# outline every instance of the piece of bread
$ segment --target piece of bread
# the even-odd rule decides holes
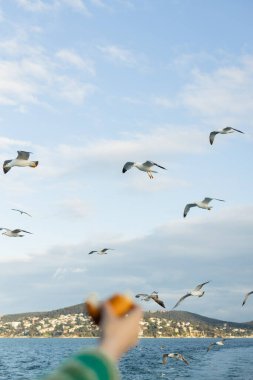
[[[97,324],[99,324],[101,318],[101,314],[102,308],[105,302],[109,302],[116,316],[120,317],[125,315],[134,307],[134,303],[130,297],[126,295],[120,294],[115,294],[107,300],[103,302],[98,302],[94,297],[90,297],[85,303],[85,307],[88,314],[88,315],[92,317],[93,321]]]

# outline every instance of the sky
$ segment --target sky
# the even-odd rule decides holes
[[[180,297],[200,283],[207,281],[204,298],[188,297],[178,309],[220,319],[241,322],[253,320],[253,297],[241,308],[245,293],[253,290],[253,204],[252,200],[253,120],[253,30],[252,17],[253,5],[250,0],[139,0],[1,0],[0,6],[0,161],[15,158],[18,150],[30,151],[32,160],[39,160],[37,168],[14,168],[6,174],[0,174],[0,228],[20,228],[33,233],[20,238],[11,238],[0,234],[0,314],[50,310],[81,303],[94,291],[101,300],[116,292],[135,294],[158,291],[169,311]],[[126,161],[142,162],[152,160],[168,170],[158,168],[152,180],[145,173],[134,168],[123,174],[122,169]],[[212,211],[194,208],[183,218],[185,204],[201,200],[206,197],[223,198],[225,202],[212,201]],[[212,147],[209,142],[209,132],[231,126],[244,132],[217,136]],[[106,255],[87,255],[91,251],[106,247],[114,248]],[[158,310],[155,303],[140,303],[145,310]],[[29,213],[32,217],[14,212],[11,208],[19,208]]]

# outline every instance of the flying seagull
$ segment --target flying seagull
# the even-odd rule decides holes
[[[227,339],[222,338],[222,340],[220,341],[214,342],[209,345],[207,349],[207,353],[208,352],[212,349],[212,347],[216,345],[221,346],[225,345],[224,344],[224,341]]]
[[[209,206],[209,203],[213,200],[223,201],[224,203],[224,200],[215,198],[211,198],[207,197],[201,201],[187,204],[185,207],[183,216],[186,217],[191,207],[196,207],[196,206],[203,209],[211,210],[212,206]]]
[[[253,294],[253,291],[251,291],[246,294],[242,304],[242,306],[244,306],[248,297],[249,297],[249,295]]]
[[[213,131],[210,133],[209,138],[210,144],[212,145],[214,141],[215,136],[218,134],[227,134],[235,132],[243,133],[245,133],[241,131],[231,127],[226,127],[220,130],[214,131]]]
[[[21,151],[17,151],[18,155],[15,159],[9,160],[4,161],[3,168],[4,173],[6,174],[12,167],[16,166],[20,167],[24,167],[29,166],[33,168],[37,167],[37,166],[39,162],[37,161],[31,161],[30,162],[29,157],[32,152]]]
[[[25,236],[20,234],[22,232],[30,234],[32,234],[32,233],[21,229],[17,229],[11,230],[7,228],[0,228],[0,230],[4,230],[6,231],[1,234],[4,235],[11,237],[21,237]]]
[[[167,169],[151,161],[147,161],[143,163],[135,162],[126,162],[122,170],[122,173],[124,173],[129,170],[133,167],[135,167],[142,171],[147,172],[148,175],[150,179],[154,178],[152,174],[153,173],[158,173],[155,171],[150,169],[154,166],[156,166],[165,170]]]
[[[201,297],[203,296],[205,292],[202,290],[201,289],[204,285],[210,282],[211,281],[206,281],[208,282],[205,282],[196,286],[194,290],[192,290],[180,298],[178,302],[177,302],[173,308],[174,309],[186,298],[190,296],[196,296]]]
[[[22,210],[16,209],[10,209],[18,212],[22,215],[23,214],[25,214],[31,217],[32,216],[28,213]]]
[[[164,302],[160,299],[159,300],[158,292],[154,291],[149,295],[150,294],[138,294],[134,297],[139,298],[141,298],[141,300],[146,301],[152,300],[151,299],[164,308],[165,308],[165,306]]]
[[[93,250],[88,253],[89,254],[91,254],[96,253],[100,255],[107,254],[108,249],[109,250],[114,250],[111,248],[104,248],[100,250]]]
[[[167,353],[163,354],[162,360],[162,364],[167,364],[168,360],[168,358],[172,358],[174,359],[183,361],[185,364],[189,365],[189,362],[185,359],[183,355],[178,353]]]

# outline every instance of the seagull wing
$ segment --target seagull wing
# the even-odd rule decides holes
[[[211,349],[216,343],[212,343],[208,346],[207,351],[208,353]]]
[[[196,203],[190,203],[192,204],[187,204],[185,207],[183,216],[186,217],[191,207],[195,207],[196,205]]]
[[[32,234],[32,233],[25,230],[21,230],[23,229],[19,230],[19,232],[23,232],[27,233]],[[13,233],[15,231],[14,229]]]
[[[164,353],[166,354],[163,354],[162,360],[162,364],[165,364],[163,365],[167,364],[168,360],[168,354]]]
[[[144,163],[143,164],[144,166],[149,167],[156,166],[161,168],[165,170],[168,170],[166,168],[160,165],[158,165],[158,164],[148,160],[149,161],[147,161]]]
[[[248,297],[249,297],[249,295],[253,294],[253,291],[250,292],[246,294],[242,304],[242,306],[244,306]]]
[[[147,160],[147,161],[142,164],[142,165],[147,167],[151,167],[155,165],[155,163],[149,160]]]
[[[212,145],[214,141],[214,139],[217,133],[218,135],[219,132],[214,131],[210,133],[209,138],[210,144]]]
[[[31,217],[32,217],[30,214],[24,211],[23,212],[22,210],[21,215],[22,213],[27,215]]]
[[[221,201],[225,202],[226,201],[222,199],[212,198],[207,197],[203,199],[202,202],[203,203],[207,204],[211,202],[213,200]]]
[[[92,251],[91,251],[87,254],[92,254],[98,251],[94,250]]]
[[[108,250],[114,250],[111,248],[104,248],[100,251],[104,253]]]
[[[178,355],[179,360],[183,361],[185,364],[189,365],[189,362],[184,358],[185,357],[181,354]]]
[[[202,204],[203,203],[207,204],[213,200],[213,198],[206,197],[202,200]]]
[[[166,168],[162,166],[155,163],[154,164],[154,165],[165,170],[168,170]]]
[[[134,163],[135,162],[126,162],[122,170],[122,173],[124,173],[133,167]]]
[[[10,209],[21,213],[22,213],[21,210],[17,209]]]
[[[158,298],[158,296],[156,297],[152,296],[151,298],[158,304],[164,308],[165,308],[165,305],[163,301]]]
[[[149,297],[149,295],[147,294],[138,294],[134,297],[138,298],[143,297]]]
[[[28,160],[31,153],[32,152],[21,151],[17,151],[18,154],[17,159],[24,160]]]
[[[182,296],[179,300],[175,305],[173,308],[174,309],[186,298],[192,295],[190,294],[192,293],[187,293],[186,295]]]
[[[4,166],[6,165],[12,161],[13,160],[5,160],[3,164],[3,168],[4,174],[8,173],[8,171],[12,168],[6,167]]]
[[[150,296],[150,298],[161,306],[165,308],[164,302],[158,298],[158,294],[157,294],[153,292]]]
[[[206,281],[208,282],[205,282],[196,286],[194,290],[197,291],[201,289],[204,285],[210,282],[211,281]]]
[[[232,130],[236,131],[243,134],[245,133],[237,129],[233,128],[230,129],[234,129]]]

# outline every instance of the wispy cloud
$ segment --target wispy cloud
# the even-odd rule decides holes
[[[72,65],[82,70],[85,70],[89,72],[94,75],[95,75],[95,66],[93,61],[82,58],[80,55],[70,50],[66,49],[61,49],[63,50],[59,50],[56,54],[56,57],[60,59],[62,61]]]
[[[192,72],[192,77],[184,87],[179,95],[179,103],[186,107],[191,111],[200,113],[209,117],[213,115],[220,117],[227,115],[227,117],[235,116],[236,117],[242,117],[252,113],[253,108],[251,99],[253,95],[253,69],[252,64],[253,60],[252,56],[242,56],[238,63],[232,65],[228,63],[221,68],[220,67],[210,72],[206,72],[196,68]]]
[[[105,46],[100,46],[98,47],[101,52],[109,59],[115,62],[119,62],[124,64],[128,66],[135,66],[137,63],[137,59],[133,52],[127,49],[120,47],[116,45],[109,45]]]
[[[34,12],[45,12],[54,11],[61,8],[61,7],[66,6],[73,9],[74,10],[81,12],[87,15],[91,15],[87,8],[85,4],[82,0],[52,0],[50,4],[46,1],[42,0],[16,0],[17,4],[25,10],[27,11]]]
[[[77,69],[83,68],[84,76],[86,72],[95,73],[93,65],[91,61],[82,59],[79,55],[64,49],[54,55],[47,53],[43,47],[36,45],[31,45],[26,36],[0,41],[2,52],[7,58],[0,60],[0,104],[5,105],[20,107],[31,104],[39,104],[43,105],[45,102],[44,97],[52,99],[62,98],[66,101],[76,105],[82,104],[88,96],[96,91],[96,86],[91,83],[87,82],[85,78],[78,75],[72,70],[71,75],[68,71],[68,66],[70,65]],[[65,68],[59,63],[59,59],[64,60],[66,64]]]

